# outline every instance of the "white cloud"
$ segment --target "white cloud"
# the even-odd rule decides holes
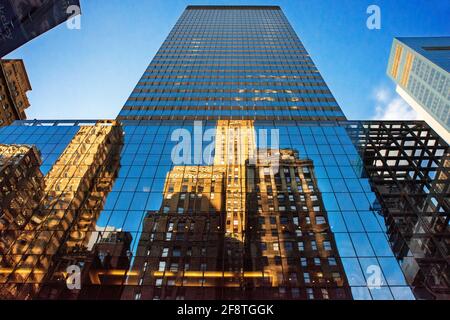
[[[395,92],[386,87],[382,86],[375,89],[373,93],[373,97],[376,103],[375,108],[375,114],[373,118],[375,120],[419,120],[417,113]]]

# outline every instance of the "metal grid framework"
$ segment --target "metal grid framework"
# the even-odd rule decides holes
[[[421,298],[450,299],[450,273],[449,262],[450,234],[449,230],[450,204],[450,183],[449,174],[450,160],[449,147],[424,121],[365,121],[363,122],[349,122],[345,125],[361,156],[363,163],[359,164],[364,173],[369,177],[378,201],[374,205],[384,217],[390,242],[396,256],[402,263],[403,270],[417,297]]]

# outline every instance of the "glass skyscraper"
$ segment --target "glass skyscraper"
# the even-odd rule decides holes
[[[123,120],[206,120],[229,119],[275,120],[344,120],[345,116],[340,109],[310,57],[279,7],[230,7],[190,6],[184,12],[144,74],[120,113],[118,119]]]
[[[0,231],[7,241],[0,242],[0,297],[8,299],[288,299],[416,299],[418,290],[433,291],[428,282],[405,277],[404,257],[414,257],[415,252],[393,250],[393,236],[405,237],[412,232],[394,233],[390,224],[402,223],[386,214],[391,208],[377,174],[386,168],[385,179],[401,184],[401,167],[394,178],[388,166],[397,167],[402,163],[380,163],[380,150],[389,149],[393,141],[400,141],[399,152],[408,160],[417,155],[409,154],[410,138],[415,136],[424,153],[432,149],[426,173],[436,179],[434,195],[439,194],[429,207],[430,212],[448,221],[448,202],[442,195],[448,191],[448,146],[422,122],[396,123],[387,127],[379,123],[348,122],[279,6],[188,6],[138,83],[115,121],[16,121],[13,125],[0,129],[1,177],[2,188]],[[442,277],[441,293],[448,289],[448,278]],[[12,214],[20,208],[26,208],[22,217]],[[383,138],[399,131],[400,135],[391,140]],[[447,226],[441,224],[441,234],[448,234]],[[444,274],[449,270],[442,257]],[[40,191],[32,198],[31,189]],[[74,279],[71,269],[79,271]]]
[[[390,56],[387,73],[397,85],[397,91],[420,116],[448,143],[450,142],[450,65],[448,57],[450,50],[450,37],[403,37],[394,39]]]

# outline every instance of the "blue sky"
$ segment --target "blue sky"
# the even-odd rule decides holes
[[[81,30],[70,30],[63,24],[30,42],[6,57],[24,59],[33,89],[29,94],[31,106],[27,111],[28,119],[82,119],[115,118],[137,82],[184,9],[189,4],[269,4],[281,6],[321,73],[344,112],[349,119],[396,118],[415,118],[414,114],[395,92],[395,87],[386,74],[387,62],[393,36],[437,36],[450,34],[450,1],[446,0],[333,0],[227,1],[165,0],[81,0],[82,11]],[[367,7],[374,4],[381,8],[381,30],[370,30],[366,27]]]

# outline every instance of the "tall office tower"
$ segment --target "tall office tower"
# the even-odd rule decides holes
[[[448,258],[448,250],[450,242],[450,203],[449,199],[450,187],[450,148],[435,133],[429,126],[422,122],[372,122],[349,127],[349,132],[357,141],[365,170],[371,179],[371,183],[381,203],[380,212],[384,217],[390,242],[396,256],[402,263],[402,268],[407,280],[418,298],[427,299],[450,299],[450,268]]]
[[[28,77],[23,61],[24,60],[0,60],[0,126],[8,125],[12,123],[16,120],[21,120],[26,119],[25,111],[30,105],[26,93],[32,89]]]
[[[104,193],[105,204],[86,220],[94,228],[114,227],[132,235],[130,270],[101,268],[95,270],[95,274],[120,278],[116,283],[123,299],[264,299],[415,299],[414,295],[390,244],[384,216],[378,207],[377,193],[364,169],[362,147],[352,140],[354,132],[348,130],[348,123],[314,64],[279,7],[271,6],[188,6],[142,77],[118,116],[125,134],[117,176],[110,191]],[[0,129],[0,144],[33,144],[42,154],[41,170],[45,175],[59,168],[65,150],[81,128],[95,124],[89,121],[19,121]],[[52,255],[52,266],[75,262],[74,255],[86,242],[86,231],[70,210],[63,215],[72,222],[70,230],[81,231],[48,239],[36,238],[51,249],[67,243],[73,255],[67,253]],[[63,281],[68,277],[61,269],[42,267],[35,270],[47,270],[40,281],[42,298],[58,298],[58,293],[52,295],[53,281]],[[45,261],[46,256],[37,244],[29,257]],[[68,207],[47,214],[51,222]],[[44,224],[39,231],[53,230],[53,224]],[[28,264],[16,270],[27,276]],[[103,166],[94,162],[87,164],[97,170]],[[0,268],[1,275],[11,271]],[[83,268],[82,274],[91,274]],[[111,250],[118,257],[121,253]]]
[[[422,118],[448,143],[450,143],[450,47],[450,37],[419,37],[403,38],[394,38],[387,72],[397,85],[397,91],[403,98],[418,114]]]
[[[53,28],[67,20],[73,16],[79,14],[79,10],[80,5],[79,0],[3,0],[1,4],[1,17],[2,23],[0,26],[0,58],[6,55],[29,41]],[[79,9],[75,10],[75,6]]]
[[[317,69],[296,34],[279,7],[188,6],[147,69],[119,115],[118,120],[131,120],[240,119],[263,120],[345,120],[344,116]]]

